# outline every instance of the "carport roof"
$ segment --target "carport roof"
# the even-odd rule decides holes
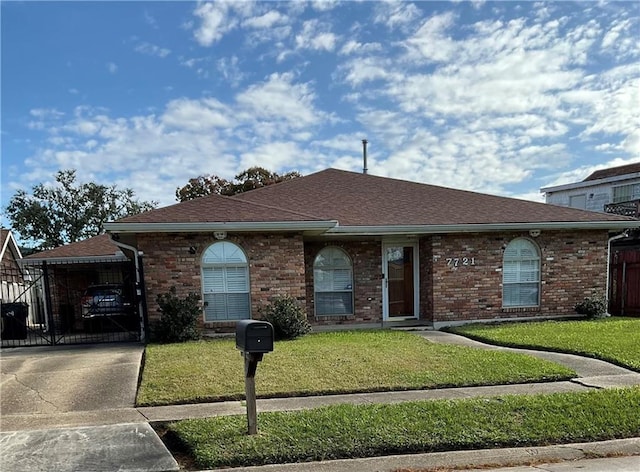
[[[91,238],[24,257],[20,262],[24,265],[38,265],[45,261],[52,264],[64,264],[94,262],[119,262],[128,260],[124,254],[113,242],[108,234],[103,234]]]

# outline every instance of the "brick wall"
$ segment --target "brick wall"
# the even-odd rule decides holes
[[[381,243],[374,241],[339,241],[335,242],[305,242],[306,292],[308,320],[314,324],[340,324],[380,322],[382,317],[382,299],[381,276],[382,272],[381,259]],[[354,316],[328,316],[314,317],[314,306],[313,263],[319,251],[328,246],[334,246],[343,249],[351,258],[353,265],[354,282],[353,286],[354,292]]]
[[[575,314],[573,306],[585,296],[604,295],[606,280],[607,231],[544,231],[536,238],[529,238],[539,246],[541,255],[541,302],[539,308],[502,308],[502,261],[504,248],[515,237],[529,237],[528,232],[515,232],[424,236],[419,241],[420,269],[420,318],[440,323],[522,317],[569,315]],[[275,295],[290,294],[305,303],[309,319],[314,324],[380,323],[382,316],[381,241],[304,241],[301,234],[257,234],[239,233],[228,235],[227,239],[243,248],[249,259],[252,315],[257,318],[259,308]],[[207,247],[216,241],[211,234],[177,234],[138,234],[138,246],[145,254],[143,258],[150,319],[158,316],[156,296],[175,286],[181,297],[192,291],[201,294],[200,258]],[[314,317],[313,262],[321,248],[332,245],[343,248],[352,260],[354,273],[354,315]],[[234,327],[234,322],[208,324],[208,327]],[[447,258],[459,258],[458,267],[447,266]],[[196,254],[190,254],[189,247],[196,248]]]
[[[240,246],[247,256],[249,264],[250,289],[252,318],[259,317],[259,308],[275,295],[288,294],[305,302],[304,252],[302,234],[260,234],[238,233],[228,235],[227,240]],[[168,292],[171,287],[175,285],[178,296],[184,297],[192,291],[202,296],[200,261],[205,250],[216,241],[211,233],[191,234],[177,233],[165,234],[137,234],[138,249],[144,252],[143,261],[149,316],[151,320],[159,316],[156,295]],[[235,322],[221,322],[204,324],[201,320],[202,326],[218,328],[235,326]],[[192,246],[195,250],[195,254],[189,253]]]
[[[540,316],[575,315],[574,305],[587,296],[604,296],[606,283],[607,231],[543,231],[537,238],[530,238],[528,232],[491,233],[487,234],[436,235],[431,238],[433,269],[427,285],[431,285],[433,306],[430,316],[435,322],[451,322],[472,320]],[[509,242],[516,237],[527,237],[539,246],[541,257],[541,289],[540,306],[532,308],[502,308],[502,264],[503,252]],[[458,258],[458,268],[447,264],[447,258]],[[468,265],[463,265],[462,261],[466,256]],[[426,238],[420,244],[428,245]]]

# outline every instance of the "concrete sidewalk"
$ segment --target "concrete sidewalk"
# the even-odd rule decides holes
[[[154,407],[133,407],[133,397],[127,405],[119,404],[114,408],[60,411],[20,412],[7,415],[5,407],[0,421],[0,470],[23,470],[27,472],[50,470],[70,471],[83,470],[157,471],[177,470],[177,465],[147,423],[151,422],[243,414],[247,411],[240,401]],[[587,391],[595,388],[640,385],[640,374],[605,362],[571,355],[491,346],[448,333],[433,331],[415,331],[419,335],[431,341],[521,352],[544,358],[571,367],[579,376],[571,381],[463,388],[267,399],[258,399],[258,412],[308,409],[327,405],[348,403],[353,404],[394,403],[408,401],[465,398],[511,394],[542,394],[558,392]],[[451,467],[446,461],[455,459],[458,467],[472,467],[486,465],[528,464],[533,457],[536,462],[549,462],[614,454],[640,455],[640,438],[620,441],[609,441],[587,445],[565,445],[548,448],[531,448],[425,454],[316,463],[296,464],[240,469],[250,471],[314,471],[323,472],[387,470],[402,468]],[[566,456],[566,451],[583,451],[581,455]],[[24,468],[26,456],[30,458],[30,468]],[[56,464],[53,470],[45,464]],[[129,385],[133,381],[129,370]],[[64,459],[68,454],[74,460]],[[631,457],[633,466],[637,457]]]

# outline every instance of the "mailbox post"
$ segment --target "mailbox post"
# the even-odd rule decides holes
[[[244,358],[245,390],[247,409],[248,434],[253,435],[257,434],[257,413],[255,387],[255,376],[257,365],[262,359],[264,353],[273,351],[274,337],[273,326],[269,323],[264,321],[250,320],[242,320],[237,322],[236,327],[236,348],[240,350]]]

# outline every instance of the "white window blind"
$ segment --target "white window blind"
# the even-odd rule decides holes
[[[205,251],[202,261],[202,273],[203,297],[205,304],[205,322],[245,319],[250,318],[250,293],[248,263],[245,255],[241,248],[228,241],[216,242]]]
[[[503,261],[503,307],[527,307],[539,305],[540,289],[540,258],[538,250],[534,243],[526,239],[520,238],[510,242],[504,252]]]
[[[329,247],[320,251],[314,262],[314,283],[315,315],[344,315],[353,314],[353,273],[351,260],[345,252],[335,247]]]

